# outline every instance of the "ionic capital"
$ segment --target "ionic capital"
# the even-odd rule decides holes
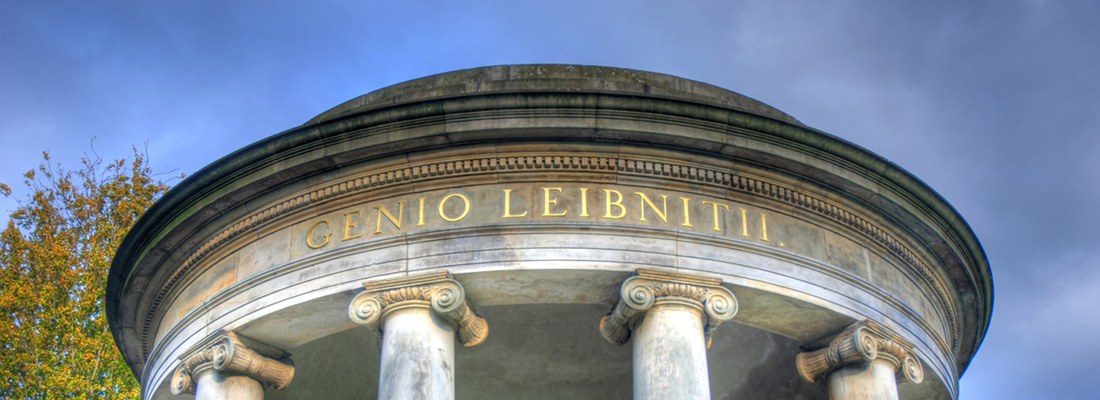
[[[429,308],[457,326],[457,340],[467,347],[477,346],[487,338],[488,326],[485,320],[476,314],[466,298],[463,286],[448,272],[441,272],[432,274],[400,278],[374,282],[364,282],[365,291],[357,295],[352,301],[349,307],[349,317],[356,323],[367,326],[382,334],[383,323],[387,315],[395,311],[412,307]]]
[[[704,331],[707,347],[711,345],[711,338],[718,325],[733,318],[738,310],[738,303],[732,292],[721,286],[721,280],[674,273],[646,270],[637,270],[635,274],[623,283],[620,290],[620,299],[610,314],[604,317],[600,323],[600,330],[603,337],[610,342],[616,344],[625,344],[631,337],[631,322],[638,317],[642,317],[654,304],[675,303],[695,308],[702,311],[705,325]]]
[[[207,338],[182,357],[183,362],[172,374],[171,390],[174,395],[195,393],[197,380],[195,375],[206,369],[212,369],[226,374],[246,376],[256,380],[262,385],[269,385],[281,391],[289,386],[295,371],[293,363],[287,358],[288,354],[265,345],[250,341],[251,346],[244,344],[241,337],[230,331],[221,331]],[[279,360],[262,355],[251,347],[262,347],[265,353],[279,353]]]
[[[800,353],[796,359],[797,367],[801,376],[809,382],[813,382],[830,372],[848,365],[875,360],[884,360],[894,365],[897,381],[919,383],[923,381],[923,367],[918,359],[911,352],[912,344],[878,324],[865,319],[848,327],[835,338],[824,348]]]

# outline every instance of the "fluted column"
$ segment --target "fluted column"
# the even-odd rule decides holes
[[[616,344],[624,344],[631,339],[632,329],[634,334],[633,349],[633,397],[637,400],[683,400],[710,399],[709,376],[706,355],[714,331],[719,324],[732,318],[737,313],[737,300],[731,292],[720,285],[720,280],[656,271],[638,270],[635,275],[627,279],[620,288],[620,300],[609,315],[601,319],[600,330],[605,339]]]
[[[827,375],[831,400],[899,400],[897,384],[908,381],[919,384],[923,379],[923,367],[915,356],[909,352],[913,346],[903,339],[871,321],[863,321],[852,325],[832,340],[827,347],[799,354],[796,361],[799,372],[808,382],[814,382]]]
[[[293,364],[283,352],[258,343],[253,344],[269,354],[278,353],[279,360],[262,355],[256,350],[245,344],[241,338],[229,331],[222,331],[206,340],[194,351],[187,356],[173,374],[171,384],[171,390],[174,395],[186,393],[193,394],[197,400],[218,400],[231,399],[258,400],[263,399],[264,386],[272,386],[281,391],[290,385],[295,370]]]
[[[380,336],[381,352],[378,399],[391,400],[454,400],[454,345],[456,334],[459,342],[468,347],[478,345],[487,338],[488,328],[486,321],[476,315],[466,299],[463,287],[447,272],[364,283],[366,290],[355,297],[349,308],[349,315],[354,322],[373,328]]]

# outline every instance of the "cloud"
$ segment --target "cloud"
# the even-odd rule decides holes
[[[813,126],[864,146],[906,168],[938,191],[965,216],[985,246],[993,268],[997,298],[990,335],[961,384],[963,398],[1091,398],[1085,362],[1100,355],[1100,349],[1082,339],[1096,336],[1098,271],[1100,180],[1100,48],[1100,4],[1093,2],[994,1],[889,3],[864,1],[810,2],[634,2],[627,4],[596,1],[543,4],[521,2],[437,3],[330,2],[299,6],[275,2],[46,2],[0,2],[0,179],[22,195],[19,174],[38,165],[43,149],[73,168],[94,135],[96,150],[106,159],[129,156],[129,146],[147,142],[155,167],[175,167],[189,174],[247,144],[292,127],[348,99],[389,84],[450,70],[496,64],[545,62],[607,65],[668,73],[729,88],[772,105]],[[0,210],[15,208],[11,199],[0,199]]]

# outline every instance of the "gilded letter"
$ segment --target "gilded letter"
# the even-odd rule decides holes
[[[546,216],[559,217],[567,215],[567,211],[563,211],[562,213],[551,213],[550,208],[551,204],[557,205],[557,199],[550,200],[550,191],[555,190],[561,193],[563,189],[559,188],[544,188],[544,212],[541,216]]]
[[[689,198],[680,197],[681,201],[682,200],[684,212],[684,222],[681,226],[690,227],[694,227],[690,222],[690,218],[689,203],[691,199]]]
[[[385,209],[380,206],[373,207],[378,210],[377,224],[375,234],[381,233],[381,219],[383,215],[393,224],[400,230],[401,228],[401,219],[403,216],[403,206],[406,201],[401,201],[399,204],[399,212],[397,218],[396,218]]]
[[[766,214],[760,213],[758,214],[761,216],[762,230],[762,235],[761,240],[766,242],[769,241],[767,235],[767,233]]]
[[[720,224],[720,220],[718,207],[720,206],[726,209],[727,213],[729,209],[728,205],[715,203],[707,201],[703,201],[702,204],[704,206],[708,204],[712,205],[713,209],[714,228],[713,226],[712,230],[714,231],[721,232]]]
[[[644,194],[640,192],[636,192],[634,193],[640,197],[640,214],[639,221],[647,221],[645,218],[645,211],[647,203],[659,217],[667,224],[667,195],[661,195],[663,202],[663,207],[661,211],[657,210],[654,203]]]
[[[606,195],[605,200],[606,212],[603,218],[620,219],[624,217],[626,213],[626,208],[622,205],[623,197],[621,193],[615,190],[604,189]],[[611,211],[612,206],[618,207],[620,212],[617,216],[613,215]],[[617,200],[611,202],[611,195],[613,194],[617,196]]]
[[[504,206],[504,213],[503,218],[512,218],[523,217],[527,215],[527,211],[525,211],[519,215],[512,215],[510,212],[510,197],[512,189],[503,189],[505,197]]]
[[[578,216],[584,217],[588,217],[589,215],[587,212],[587,192],[590,188],[580,188],[581,194],[581,212]]]
[[[418,199],[419,203],[419,211],[418,224],[415,226],[422,226],[426,225],[424,221],[424,212],[425,202],[426,198],[420,198]]]
[[[747,213],[745,209],[740,209],[741,213],[742,229],[742,233],[741,235],[745,237],[749,237],[749,235],[747,229]]]
[[[468,198],[461,194],[455,193],[447,196],[442,199],[439,206],[439,213],[442,218],[447,221],[452,222],[458,221],[462,219],[467,215],[470,210],[470,203]],[[461,215],[456,218],[450,218],[445,214],[444,207],[447,201],[453,197],[458,197],[463,200],[464,204],[464,210]]]
[[[327,244],[332,233],[327,233],[323,235],[325,241],[320,244],[315,245],[311,240],[312,235],[315,229],[322,223],[326,225],[326,229],[330,225],[329,221],[325,220],[321,220],[313,224],[309,229],[307,233],[306,240],[308,246],[313,249],[317,249]]]
[[[358,238],[363,236],[364,232],[360,232],[354,236],[350,236],[350,232],[352,228],[357,228],[357,222],[353,222],[350,217],[350,215],[355,214],[362,216],[359,210],[353,212],[344,214],[345,218],[345,234],[342,241],[346,241],[352,239]]]

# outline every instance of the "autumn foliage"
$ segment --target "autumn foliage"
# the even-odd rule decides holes
[[[105,317],[104,293],[108,271],[114,254],[126,234],[142,213],[169,188],[152,173],[145,156],[134,149],[134,159],[105,163],[97,158],[84,157],[82,168],[70,172],[53,163],[47,153],[43,165],[25,174],[25,183],[32,193],[12,214],[0,237],[0,399],[108,398],[113,399],[138,399],[140,394],[139,386],[115,345]],[[0,195],[12,196],[11,188],[0,183]]]

